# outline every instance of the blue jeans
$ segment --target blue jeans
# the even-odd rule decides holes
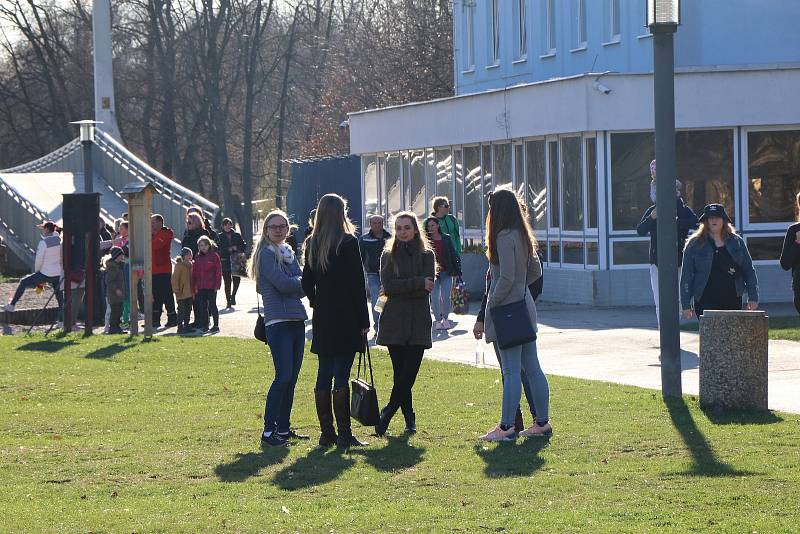
[[[367,273],[367,280],[370,298],[372,315],[373,317],[373,329],[377,334],[380,315],[374,308],[379,296],[379,292],[381,283],[379,274]]]
[[[303,321],[288,321],[266,326],[266,332],[267,342],[270,348],[275,370],[275,377],[267,393],[264,414],[264,430],[269,431],[288,432],[290,428],[290,418],[295,388],[302,364],[305,344],[305,326]]]
[[[517,408],[521,397],[521,374],[523,369],[531,383],[534,402],[534,406],[530,407],[533,412],[535,408],[537,422],[542,423],[549,421],[549,384],[540,366],[537,353],[536,341],[506,349],[500,349],[503,378],[503,392],[501,424],[513,427]]]
[[[60,277],[56,276],[52,277],[47,276],[37,271],[21,279],[10,304],[15,305],[20,300],[26,289],[33,288],[40,284],[48,283],[52,286],[59,309],[59,317],[62,309],[62,299],[63,297],[60,288]]]
[[[331,391],[331,382],[333,382],[333,390],[340,389],[349,385],[349,379],[355,356],[355,353],[348,354],[333,354],[319,355],[319,366],[316,383],[316,390],[321,391]]]
[[[431,296],[431,304],[435,321],[449,318],[451,302],[451,292],[454,278],[444,271],[435,281],[433,290]]]
[[[535,402],[533,394],[533,389],[529,380],[524,370],[521,371],[521,382],[525,396],[530,408],[531,414],[534,418],[536,414],[535,407]],[[502,376],[503,368],[503,362],[501,356],[500,350],[498,347],[497,343],[492,343],[493,348],[499,364]]]

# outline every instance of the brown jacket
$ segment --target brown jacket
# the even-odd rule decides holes
[[[172,289],[177,301],[193,298],[193,294],[191,285],[192,277],[192,265],[184,262],[183,258],[179,256],[175,259],[176,263],[171,279]]]
[[[377,343],[381,345],[410,345],[430,348],[432,323],[430,307],[430,294],[425,288],[425,278],[435,278],[435,257],[432,251],[412,251],[405,243],[399,242],[394,257],[391,262],[387,251],[383,253],[380,263],[381,269],[380,273],[381,281],[387,299],[380,317],[378,338]]]

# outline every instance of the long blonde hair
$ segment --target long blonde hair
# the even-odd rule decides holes
[[[261,231],[261,236],[248,263],[247,271],[249,276],[252,280],[258,281],[260,257],[262,252],[265,248],[269,248],[275,253],[276,263],[280,264],[284,259],[278,248],[278,244],[270,240],[268,234],[268,225],[271,219],[278,217],[283,218],[291,232],[291,226],[289,222],[288,215],[283,211],[279,209],[275,209],[268,213],[263,223]]]
[[[684,250],[686,250],[691,246],[698,244],[699,247],[704,247],[710,235],[710,232],[708,226],[705,222],[700,222],[697,230],[694,231],[688,238]],[[721,232],[722,239],[725,240],[731,235],[736,235],[736,229],[729,221],[723,220],[723,224]]]
[[[304,256],[308,264],[313,268],[325,273],[329,266],[329,257],[332,250],[338,251],[339,246],[346,235],[355,236],[356,227],[349,219],[347,215],[347,201],[337,194],[325,194],[319,201],[315,214],[312,233],[304,243]]]

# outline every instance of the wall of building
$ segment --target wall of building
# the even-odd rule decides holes
[[[613,36],[610,29],[612,0],[552,0],[555,11],[555,48],[551,49],[547,42],[547,8],[550,0],[525,0],[526,55],[519,58],[518,43],[518,0],[498,0],[500,37],[499,58],[494,61],[491,28],[492,0],[454,0],[454,70],[457,94],[466,94],[590,72],[652,72],[652,39],[645,27],[645,0],[620,0],[619,35]],[[682,23],[675,37],[676,69],[707,68],[740,65],[770,65],[800,62],[800,35],[793,26],[800,17],[800,3],[795,0],[682,0]],[[474,9],[474,65],[467,64],[466,13]],[[586,14],[586,40],[582,43],[578,39],[577,16],[578,5],[584,5]]]

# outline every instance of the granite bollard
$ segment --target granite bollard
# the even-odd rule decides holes
[[[768,409],[768,317],[765,311],[736,311],[706,310],[700,320],[700,352],[699,359],[700,403],[703,408],[724,409]]]

